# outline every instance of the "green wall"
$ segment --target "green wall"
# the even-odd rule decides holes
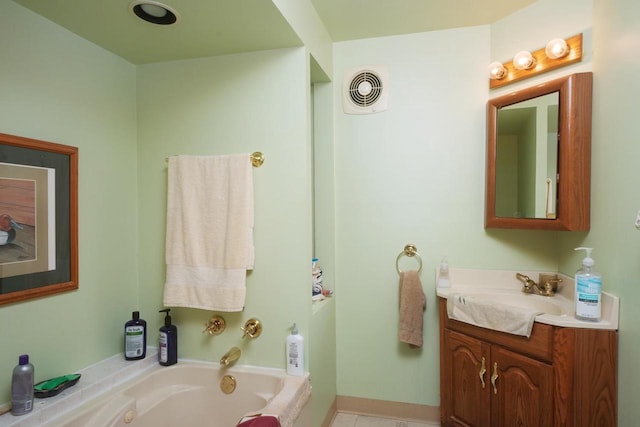
[[[180,329],[180,356],[216,361],[232,346],[237,345],[243,350],[242,363],[281,367],[285,367],[284,344],[288,329],[296,321],[303,336],[308,336],[310,311],[310,266],[312,255],[311,226],[311,159],[308,110],[310,88],[307,55],[303,47],[202,59],[138,66],[138,171],[141,190],[139,199],[140,225],[140,251],[139,290],[141,306],[155,329],[159,326],[164,276],[164,234],[166,194],[166,157],[177,154],[210,155],[262,151],[266,157],[264,165],[254,170],[255,229],[255,265],[247,280],[247,298],[244,312],[224,314],[229,330],[213,338],[200,332],[211,315],[209,311],[177,308],[171,312]],[[241,326],[251,317],[258,317],[264,324],[264,331],[257,340],[241,340]]]
[[[369,115],[347,115],[342,112],[341,87],[335,86],[334,95],[336,170],[336,270],[339,293],[337,300],[338,395],[439,406],[439,339],[434,277],[435,269],[445,255],[452,267],[518,269],[555,269],[557,264],[556,255],[549,245],[555,234],[484,229],[484,178],[486,102],[489,94],[485,71],[489,56],[489,28],[482,26],[443,31],[338,43],[334,46],[334,76],[342,76],[346,70],[366,64],[387,64],[389,68],[389,105],[387,111]],[[415,243],[423,260],[422,283],[427,299],[424,323],[424,345],[422,349],[411,349],[398,341],[398,275],[395,268],[396,258],[406,243]],[[415,269],[418,263],[405,257],[401,259],[400,269]]]
[[[313,104],[314,200],[314,254],[323,270],[323,284],[325,288],[332,290],[339,294],[335,277],[335,184],[333,130],[333,85],[329,83],[314,83],[313,88]],[[331,298],[323,302],[314,303],[309,338],[310,362],[308,366],[313,380],[313,395],[312,406],[314,426],[319,426],[326,416],[335,399],[337,393],[336,376],[336,314],[335,299]]]
[[[0,307],[0,322],[2,329],[0,352],[0,403],[10,400],[10,373],[20,354],[29,353],[36,369],[36,379],[41,380],[75,371],[119,352],[121,347],[123,324],[138,306],[138,204],[136,105],[136,70],[132,65],[9,1],[1,1],[0,6],[0,102],[0,132],[79,147],[79,290],[55,296]]]

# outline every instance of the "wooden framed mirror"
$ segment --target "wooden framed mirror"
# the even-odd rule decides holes
[[[485,228],[533,229],[548,230],[587,231],[590,226],[590,180],[592,93],[592,72],[573,74],[492,99],[487,103],[487,145],[485,215]]]

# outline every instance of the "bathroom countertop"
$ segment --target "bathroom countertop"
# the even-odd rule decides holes
[[[606,292],[602,292],[602,317],[600,321],[583,321],[575,318],[574,289],[574,278],[559,273],[551,272],[563,280],[554,296],[550,297],[534,296],[541,298],[548,298],[554,303],[563,308],[564,315],[541,314],[535,317],[535,321],[556,326],[574,328],[614,330],[618,330],[619,314],[619,297]],[[450,268],[449,273],[451,287],[436,287],[436,295],[443,298],[447,298],[452,294],[478,293],[489,296],[493,293],[517,292],[522,289],[522,284],[515,276],[517,272],[537,280],[539,273],[549,273],[542,271],[528,271],[486,270]],[[438,281],[439,270],[436,269],[436,284]]]

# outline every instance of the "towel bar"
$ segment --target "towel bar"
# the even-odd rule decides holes
[[[255,152],[249,155],[249,158],[251,162],[254,167],[259,167],[263,164],[265,159],[263,153],[258,151]],[[169,157],[165,157],[165,162],[169,161]]]
[[[423,263],[422,264],[422,259],[417,250],[416,246],[412,244],[407,244],[402,252],[397,256],[396,263],[396,271],[400,274],[403,272],[399,268],[399,261],[402,256],[405,255],[409,257],[415,257],[418,261],[419,265],[418,272],[419,274],[421,272]]]

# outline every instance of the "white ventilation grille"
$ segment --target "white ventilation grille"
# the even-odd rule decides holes
[[[389,92],[388,71],[386,66],[380,65],[373,65],[369,66],[364,66],[349,70],[345,73],[343,85],[343,108],[345,113],[350,114],[369,114],[384,111],[387,109],[388,96]]]

